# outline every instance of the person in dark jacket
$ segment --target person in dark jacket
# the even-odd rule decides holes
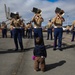
[[[47,56],[47,54],[46,49],[44,45],[42,45],[42,40],[41,39],[43,38],[37,37],[36,39],[36,43],[33,53],[35,57],[34,64],[34,70],[39,71],[39,64],[40,66],[41,71],[43,71],[44,73],[45,69],[45,59]]]

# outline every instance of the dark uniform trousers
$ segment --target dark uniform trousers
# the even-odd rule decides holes
[[[72,34],[72,40],[70,41],[74,41],[75,33],[75,31],[73,31]]]
[[[26,38],[28,38],[28,30],[27,28],[25,35],[26,33]]]
[[[28,31],[28,38],[32,38],[32,28],[29,28]]]
[[[48,28],[47,33],[47,39],[49,39],[49,34],[50,36],[51,41],[53,39],[52,36],[52,28]]]
[[[58,48],[61,48],[62,43],[62,39],[63,29],[61,28],[54,28],[54,48],[56,48],[57,44],[57,38],[58,40]]]
[[[66,32],[68,35],[70,31],[68,30],[66,30]]]
[[[23,27],[21,28],[22,32],[22,37],[25,37],[25,31]]]
[[[18,48],[18,40],[19,42],[20,48],[23,49],[22,36],[22,32],[20,28],[18,29],[14,28],[16,29],[13,29],[13,32],[14,42],[17,50]]]
[[[37,72],[39,69],[39,65],[41,70],[41,71],[45,71],[45,58],[37,57],[35,57],[34,64],[34,68]]]
[[[10,30],[10,37],[13,38],[13,30]]]
[[[75,33],[75,26],[74,29],[72,31],[72,40],[70,41],[74,41]]]
[[[5,37],[7,37],[7,29],[2,29],[2,35],[3,39]]]
[[[44,45],[43,37],[42,28],[34,28],[34,41],[34,42],[36,46],[36,42],[35,40],[38,36],[39,37],[42,39],[42,45]]]

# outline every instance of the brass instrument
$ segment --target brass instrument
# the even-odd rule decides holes
[[[40,9],[33,7],[32,12],[36,14],[40,14],[42,12],[41,9]]]
[[[63,10],[60,8],[56,7],[55,12],[56,14],[59,13],[59,15],[63,15],[65,13],[64,10]]]

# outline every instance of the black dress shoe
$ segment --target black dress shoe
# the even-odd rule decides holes
[[[71,40],[72,43],[74,40]]]
[[[51,40],[53,40],[52,38]]]
[[[49,38],[46,39],[49,40]]]
[[[61,51],[62,51],[62,48],[57,48]]]
[[[15,51],[18,51],[18,49],[15,49]]]
[[[24,51],[24,49],[21,49],[21,51]]]
[[[58,49],[54,48],[53,48],[54,51]]]

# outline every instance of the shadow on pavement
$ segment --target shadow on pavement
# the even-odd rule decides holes
[[[63,43],[62,46],[61,50],[62,49],[61,51],[71,48],[75,48],[75,44],[69,45],[67,43]],[[49,45],[45,45],[46,49],[53,48],[53,46]],[[57,49],[58,49],[58,48],[57,47]]]
[[[62,50],[65,50],[71,48],[75,48],[75,44],[71,44],[73,45],[68,45],[62,48]]]
[[[49,45],[45,45],[46,49],[53,48],[53,46]]]
[[[15,49],[10,49],[6,50],[4,49],[0,51],[0,54],[12,53],[16,53],[25,52],[33,49],[35,47],[30,47],[32,48],[26,48],[21,51],[20,49],[17,51],[13,50]]]
[[[7,49],[9,50],[2,49],[0,50],[0,54],[10,53],[14,53],[25,52],[29,51],[34,49],[34,47],[29,47],[31,48],[25,48],[22,52],[20,49],[17,51],[16,51],[13,49]],[[45,45],[46,49],[51,48],[53,47],[49,45]]]
[[[48,64],[46,66],[46,71],[48,71],[60,66],[61,66],[67,62],[64,60],[62,60],[56,63],[50,64]]]
[[[16,51],[13,49],[4,50],[6,49],[0,49],[0,54],[11,53],[15,53],[22,52],[26,52],[34,49],[34,47],[29,47],[31,48],[26,48],[22,51],[20,50]],[[75,48],[75,44],[70,45],[64,44],[63,43],[62,51],[70,48]],[[46,49],[53,48],[53,46],[49,45],[45,45]]]

